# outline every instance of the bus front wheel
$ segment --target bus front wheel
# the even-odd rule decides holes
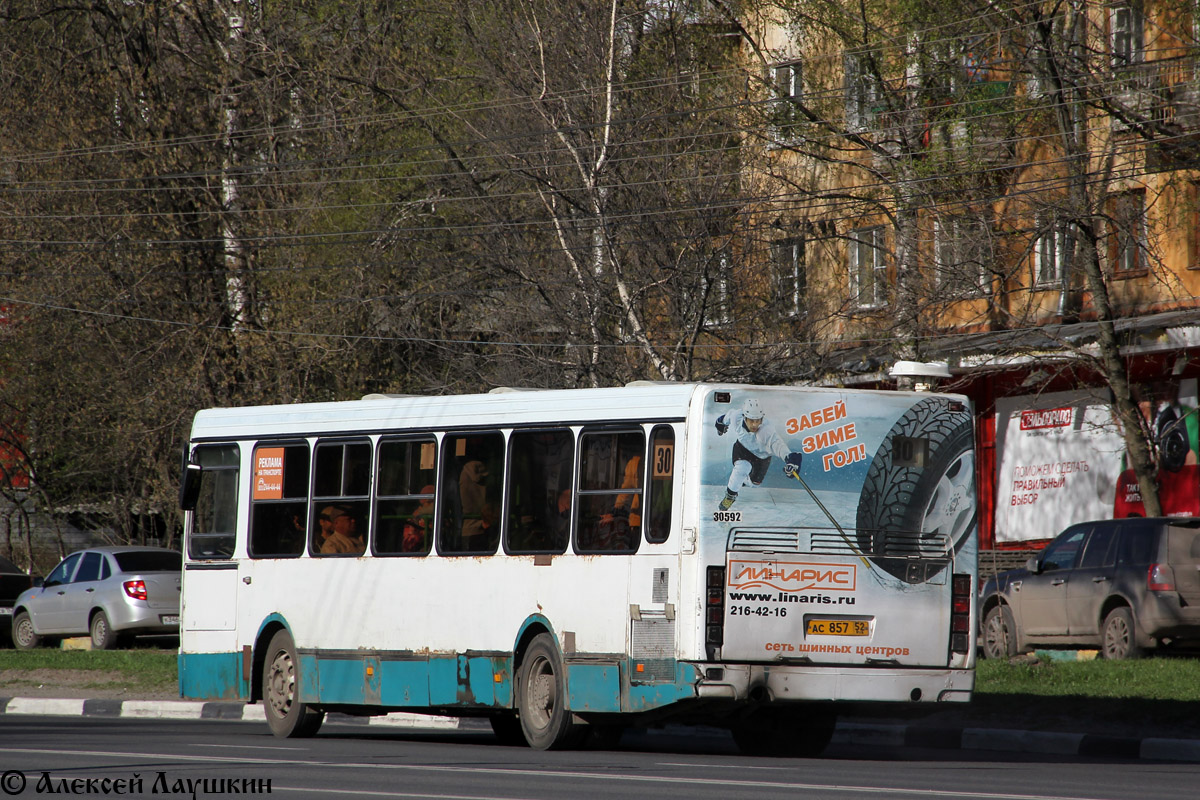
[[[262,694],[267,722],[273,734],[283,738],[304,738],[314,736],[324,720],[324,713],[313,710],[307,704],[300,702],[298,697],[299,665],[292,636],[285,630],[280,630],[273,635],[268,646],[263,672]]]
[[[525,654],[520,670],[518,689],[519,720],[526,740],[531,748],[540,750],[565,749],[578,743],[581,727],[573,723],[572,715],[567,703],[565,671],[561,657],[552,637],[544,632],[534,638]]]

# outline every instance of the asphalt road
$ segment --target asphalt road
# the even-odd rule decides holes
[[[901,798],[916,797],[1021,800],[1093,799],[1098,800],[1179,800],[1192,797],[1200,780],[1200,765],[1025,754],[932,751],[840,745],[820,759],[769,759],[740,756],[725,737],[654,734],[628,735],[618,749],[546,753],[501,745],[487,732],[418,732],[326,725],[314,740],[279,740],[255,723],[15,716],[0,717],[0,797],[82,796],[193,797],[242,796],[252,791],[286,797],[349,797],[534,800],[545,798],[653,798],[660,800],[751,798]]]

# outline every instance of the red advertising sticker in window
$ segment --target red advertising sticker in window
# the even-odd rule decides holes
[[[283,499],[283,470],[284,448],[260,448],[255,453],[253,469],[253,500]]]

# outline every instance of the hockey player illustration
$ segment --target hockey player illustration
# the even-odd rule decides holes
[[[776,431],[775,426],[764,418],[764,412],[758,400],[751,398],[746,400],[741,410],[729,412],[717,418],[715,424],[718,434],[723,436],[732,431],[735,436],[732,452],[732,468],[726,489],[726,493],[719,505],[720,510],[726,511],[735,503],[742,488],[747,485],[760,486],[765,478],[773,456],[778,456],[783,462],[783,471],[788,478],[799,479],[802,453],[792,451]]]

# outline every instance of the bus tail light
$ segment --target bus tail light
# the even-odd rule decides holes
[[[144,580],[132,580],[123,582],[123,587],[126,594],[130,597],[134,599],[143,601],[147,600],[147,592]]]
[[[972,587],[972,576],[968,574],[953,574],[952,579],[952,589],[951,602],[952,606],[951,621],[951,652],[958,654],[969,653],[971,648],[970,614]]]
[[[725,571],[724,566],[709,566],[707,570],[706,591],[705,626],[705,638],[706,648],[710,659],[716,658],[716,651],[723,643]]]
[[[1167,564],[1156,563],[1149,566],[1147,576],[1147,588],[1151,591],[1175,591],[1173,569]]]

